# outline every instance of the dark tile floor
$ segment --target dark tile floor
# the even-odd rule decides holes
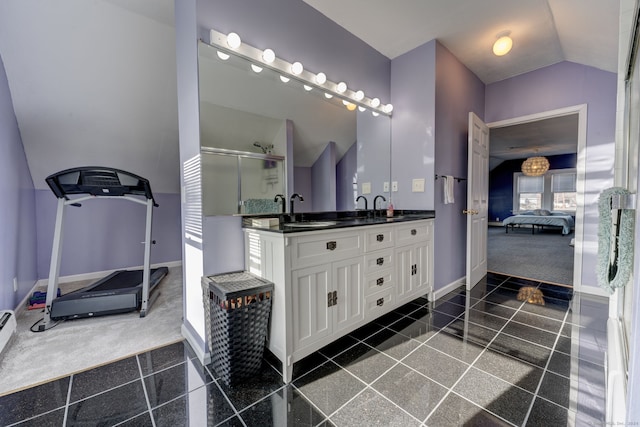
[[[604,354],[606,347],[607,300],[595,297],[572,295],[568,289],[491,274],[470,292],[460,289],[430,304],[424,297],[407,304],[296,363],[292,384],[282,384],[279,363],[267,354],[261,372],[241,386],[230,388],[217,379],[211,366],[202,367],[186,343],[181,342],[5,396],[0,397],[0,425],[81,426],[204,426],[208,425],[243,426],[393,426],[513,426],[604,425],[605,398]],[[516,299],[521,286],[535,286],[544,293],[545,306],[535,305]]]

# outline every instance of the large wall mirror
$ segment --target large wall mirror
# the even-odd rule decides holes
[[[278,74],[266,68],[257,74],[246,60],[232,56],[226,60],[219,59],[216,48],[200,41],[199,47],[200,132],[203,173],[203,216],[276,212],[280,206],[272,202],[276,194],[285,194],[288,199],[294,192],[303,195],[305,202],[296,206],[296,211],[352,210],[356,208],[355,198],[363,192],[369,201],[369,209],[376,194],[384,194],[385,185],[390,179],[390,118],[382,115],[375,117],[368,111],[349,111],[341,100],[329,99],[317,89],[306,91],[300,81],[283,82]],[[242,156],[241,167],[233,156]]]

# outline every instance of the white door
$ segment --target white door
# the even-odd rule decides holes
[[[471,289],[487,274],[487,238],[488,216],[488,169],[489,147],[489,127],[471,111],[469,117],[468,144],[468,173],[467,208],[463,211],[467,216],[466,276],[467,289]]]
[[[363,275],[362,271],[363,267],[363,257],[359,257],[332,263],[333,284],[336,291],[336,306],[330,309],[334,311],[335,326],[333,330],[335,332],[361,322],[364,318],[364,296]]]

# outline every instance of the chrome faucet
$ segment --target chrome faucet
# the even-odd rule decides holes
[[[380,198],[384,201],[386,201],[386,199],[385,197],[381,195],[376,195],[378,196],[375,196],[373,204],[374,215],[375,217],[376,207],[376,203],[379,198]]]
[[[281,205],[281,213],[285,213],[286,211],[286,205],[285,196],[282,194],[277,194],[274,199],[274,202],[278,202],[280,199]]]
[[[364,208],[366,212],[368,209],[368,201],[366,197],[362,195],[361,195],[357,197],[355,201],[357,206],[357,204],[360,199],[364,199]]]
[[[294,193],[290,198],[290,209],[289,213],[293,218],[294,212],[294,202],[295,198],[298,198],[300,202],[304,202],[304,198],[300,195],[298,193]]]

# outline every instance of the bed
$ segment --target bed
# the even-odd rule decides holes
[[[561,227],[563,236],[569,234],[575,225],[573,217],[571,215],[564,212],[543,210],[542,208],[537,210],[523,212],[509,217],[503,220],[503,224],[507,233],[511,225],[512,231],[515,226],[526,225],[530,225],[533,233],[536,227],[543,229],[546,226]]]

